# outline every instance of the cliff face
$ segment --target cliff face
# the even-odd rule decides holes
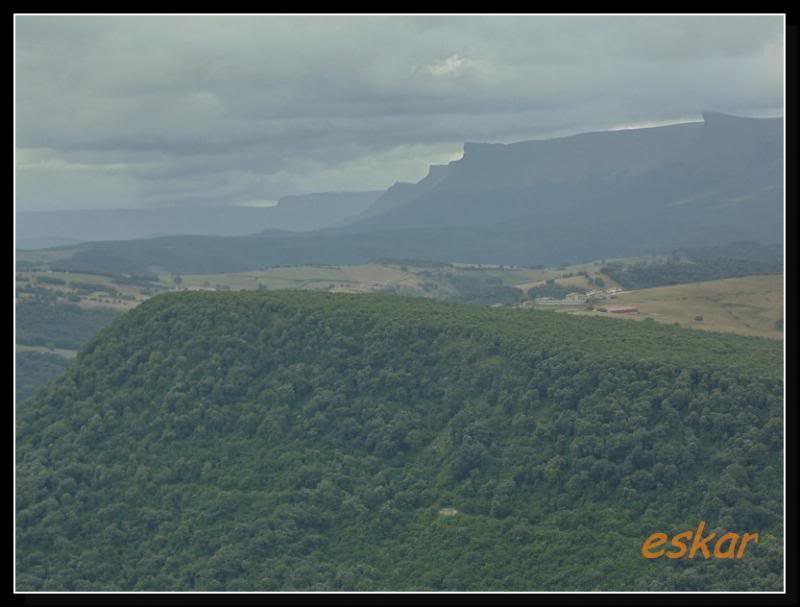
[[[417,184],[397,184],[369,210],[369,220],[355,221],[350,228],[376,229],[380,228],[466,226],[485,227],[513,221],[520,225],[545,219],[552,220],[556,228],[568,233],[571,225],[582,222],[579,214],[595,219],[621,211],[627,216],[615,218],[622,223],[637,216],[645,222],[666,220],[676,225],[713,221],[723,208],[732,236],[780,240],[780,207],[782,203],[782,119],[748,119],[706,112],[705,121],[654,128],[588,133],[558,139],[505,144],[465,143],[463,158],[435,170]]]
[[[422,194],[432,190],[447,177],[453,163],[446,165],[430,165],[428,174],[423,179],[416,183],[397,182],[390,187],[354,220],[358,222],[381,214],[409,203]]]

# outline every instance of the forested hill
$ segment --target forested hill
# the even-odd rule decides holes
[[[394,296],[290,292],[193,293],[158,295],[121,317],[89,343],[65,375],[17,411],[17,584],[19,590],[289,590],[293,589],[462,590],[779,590],[782,586],[782,415],[781,344],[766,340],[696,332],[654,323],[573,317],[545,311],[491,309]],[[671,534],[696,528],[700,520],[716,532],[758,531],[762,539],[737,561],[642,559],[642,540],[657,530]]]

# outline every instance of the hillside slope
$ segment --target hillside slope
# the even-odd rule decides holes
[[[782,582],[782,420],[781,347],[770,340],[697,333],[666,325],[571,317],[549,312],[494,309],[402,297],[298,292],[174,293],[152,298],[114,322],[86,346],[65,376],[17,411],[17,585],[22,590],[148,589],[175,590],[409,589],[515,590],[781,589]],[[639,553],[644,538],[656,531],[675,533],[695,528],[701,519],[715,531],[759,531],[762,540],[741,561],[644,560]]]

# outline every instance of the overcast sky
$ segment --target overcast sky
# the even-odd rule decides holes
[[[16,16],[16,210],[195,205],[257,204],[289,194],[328,191],[384,189],[396,181],[416,181],[426,174],[428,165],[458,159],[464,141],[508,142],[592,130],[700,119],[704,109],[750,116],[783,115],[783,22],[781,17],[605,16],[388,17],[384,16],[150,16]]]

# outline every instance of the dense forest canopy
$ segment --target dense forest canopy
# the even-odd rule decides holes
[[[646,261],[633,264],[610,263],[600,270],[627,289],[639,289],[760,274],[778,274],[783,272],[783,253],[781,245],[775,244],[766,246],[751,242],[736,242],[721,246],[699,247],[673,250],[666,261]]]
[[[17,410],[17,585],[21,590],[445,590],[779,590],[782,586],[782,343],[769,340],[684,330],[674,326],[561,315],[550,311],[497,309],[394,296],[291,292],[194,293],[158,295],[113,322],[88,344],[62,378]],[[761,539],[742,560],[645,560],[639,554],[643,540],[656,530],[671,534],[695,528],[701,519],[712,531],[759,531]]]
[[[75,305],[42,301],[25,301],[16,304],[16,342],[27,345],[75,349],[80,348],[101,329],[108,325],[120,314],[117,310],[107,307],[83,308]]]
[[[76,305],[57,302],[55,294],[43,289],[28,300],[16,303],[15,338],[17,344],[47,348],[51,352],[17,350],[15,354],[15,394],[18,403],[34,395],[38,389],[59,376],[66,368],[69,361],[62,356],[53,352],[56,348],[76,351],[121,314],[117,310],[107,307],[82,308]]]
[[[66,368],[69,361],[62,356],[48,352],[30,351],[16,351],[15,356],[15,392],[17,404],[34,395],[37,390],[60,375]]]

